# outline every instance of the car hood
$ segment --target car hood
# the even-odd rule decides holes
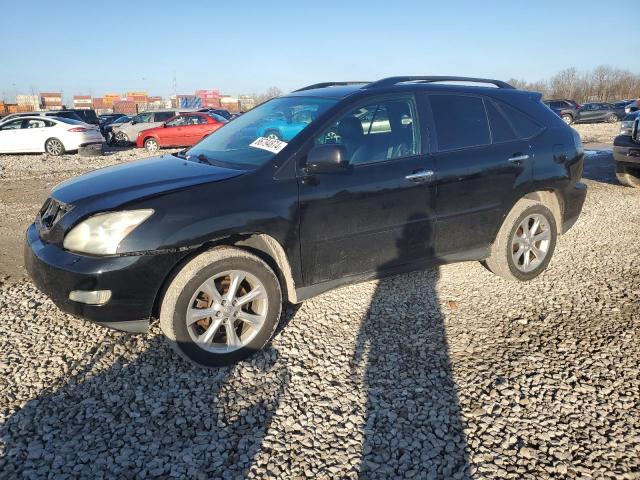
[[[120,165],[99,169],[90,173],[62,182],[53,189],[52,196],[63,203],[74,205],[80,203],[92,203],[99,202],[104,207],[111,207],[128,202],[201,184],[220,181],[241,175],[244,171],[189,161],[170,155],[164,155]]]

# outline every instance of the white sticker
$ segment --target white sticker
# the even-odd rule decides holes
[[[286,147],[288,143],[275,138],[258,137],[257,139],[252,142],[249,146],[251,147],[258,148],[269,151],[276,154]]]

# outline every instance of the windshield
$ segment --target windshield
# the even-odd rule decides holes
[[[266,163],[312,122],[337,102],[336,99],[301,97],[280,97],[265,103],[242,115],[210,135],[186,152],[187,157],[239,168],[256,168]]]

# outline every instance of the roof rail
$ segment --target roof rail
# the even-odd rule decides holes
[[[367,84],[371,83],[368,81],[343,81],[339,82],[326,82],[313,84],[293,91],[296,92],[304,91],[313,89],[322,88],[333,86],[344,86],[348,85]]]
[[[405,82],[419,82],[423,83],[444,82],[468,82],[493,84],[499,88],[514,89],[514,87],[507,83],[499,80],[480,78],[467,77],[449,76],[397,76],[395,77],[388,77],[369,84],[363,87],[367,89],[376,88],[381,88],[396,85],[394,84]]]

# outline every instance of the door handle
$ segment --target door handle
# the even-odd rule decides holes
[[[430,170],[423,170],[411,174],[404,177],[408,180],[415,182],[423,182],[427,180],[433,176],[434,172]]]
[[[529,155],[516,155],[510,158],[509,157],[508,162],[516,165],[520,165],[525,160],[529,159]]]

